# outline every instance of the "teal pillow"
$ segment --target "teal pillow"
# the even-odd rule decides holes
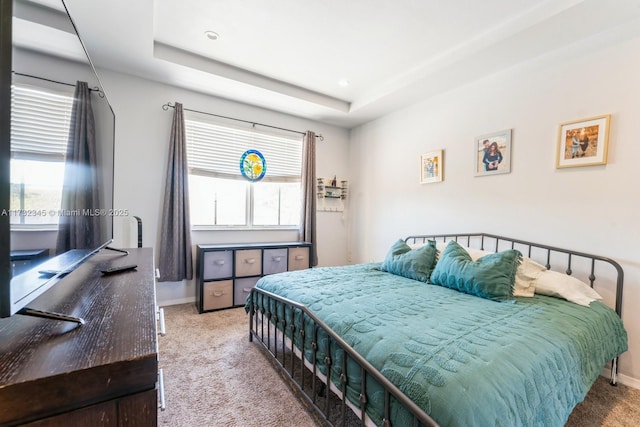
[[[435,245],[435,241],[430,241],[425,245],[419,248],[412,250],[406,242],[400,239],[391,247],[386,257],[381,266],[381,270],[397,275],[424,282],[427,282],[436,263],[438,252]]]
[[[442,252],[430,279],[431,284],[444,286],[461,292],[496,301],[512,300],[516,273],[522,258],[520,251],[512,249],[486,255],[473,262],[471,257],[466,250],[455,241],[451,241]]]

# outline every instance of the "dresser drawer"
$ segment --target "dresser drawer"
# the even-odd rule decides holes
[[[233,306],[233,280],[223,280],[225,281],[205,282],[203,286],[203,310],[211,310],[225,308]]]
[[[288,249],[288,269],[289,271],[305,269],[309,268],[309,247],[293,247]]]
[[[251,290],[255,285],[260,278],[261,277],[251,277],[247,278],[236,279],[234,282],[234,305],[239,306],[244,305],[247,297],[251,292]]]
[[[263,252],[263,273],[264,275],[277,273],[287,271],[287,248],[282,248],[280,249],[265,249]]]
[[[235,276],[240,277],[261,275],[262,271],[262,249],[249,249],[247,250],[237,250],[235,253]]]
[[[203,280],[207,280],[229,278],[233,276],[233,251],[229,250],[224,250],[220,251],[208,251],[203,254]]]

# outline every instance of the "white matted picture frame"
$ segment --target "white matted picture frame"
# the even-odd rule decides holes
[[[420,184],[425,184],[439,182],[443,181],[443,150],[436,150],[425,153],[420,156]]]
[[[607,163],[607,157],[610,122],[610,115],[597,116],[584,119],[560,123],[558,133],[558,141],[556,161],[556,168],[578,167],[582,166],[603,165]]]
[[[475,176],[486,176],[509,173],[511,172],[511,129],[508,129],[496,132],[479,136],[475,138],[474,147],[474,172]]]

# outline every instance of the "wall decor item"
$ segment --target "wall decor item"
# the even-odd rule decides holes
[[[420,160],[420,184],[439,182],[443,181],[443,150],[436,150],[421,155]]]
[[[607,153],[609,134],[610,115],[603,115],[580,120],[561,123],[559,126],[556,168],[576,167],[583,166],[602,165],[607,163]]]
[[[251,149],[243,153],[240,160],[240,170],[243,177],[252,182],[256,182],[260,180],[265,176],[266,170],[266,161],[262,153],[257,150]]]
[[[475,138],[474,151],[475,176],[486,176],[507,173],[511,173],[511,129],[510,129],[479,136]]]
[[[335,174],[332,178],[325,179],[323,178],[317,178],[317,195],[318,201],[316,209],[320,212],[344,212],[346,207],[345,202],[348,195],[348,180],[339,180]]]

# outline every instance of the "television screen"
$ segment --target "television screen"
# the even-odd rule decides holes
[[[0,284],[0,317],[7,317],[19,312],[89,257],[112,241],[113,232],[114,115],[100,81],[63,1],[57,0],[36,3],[22,0],[2,0],[2,41],[12,40],[2,45],[2,129],[0,149],[3,174],[0,179],[0,222],[2,241]],[[10,92],[5,88],[10,81]]]

